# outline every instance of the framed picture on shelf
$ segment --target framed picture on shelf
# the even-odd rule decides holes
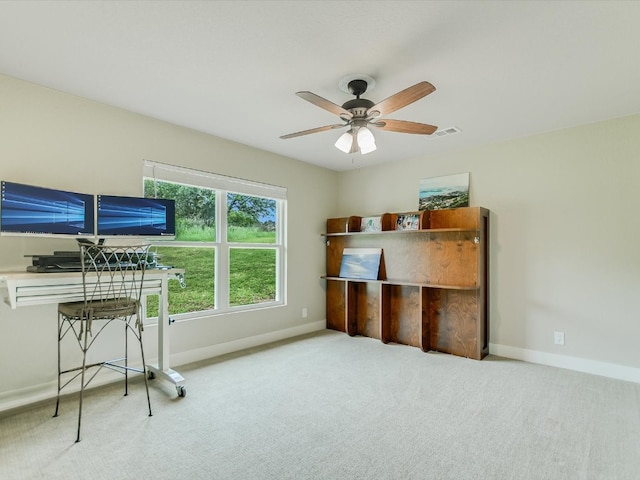
[[[378,232],[382,230],[381,216],[375,216],[373,217],[362,217],[361,221],[360,232]]]
[[[405,214],[398,214],[397,217],[395,229],[398,230],[418,230],[420,227],[420,213],[407,213]]]
[[[378,279],[380,270],[380,263],[382,255],[382,248],[344,248],[342,258],[340,272],[339,276],[345,278],[376,280]]]

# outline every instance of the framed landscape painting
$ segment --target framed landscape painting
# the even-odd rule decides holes
[[[380,263],[382,252],[382,248],[344,248],[343,253],[340,272],[339,276],[345,278],[365,279],[372,280],[377,280],[379,275]]]
[[[469,172],[432,178],[421,179],[419,189],[419,210],[433,210],[464,207],[469,206]]]

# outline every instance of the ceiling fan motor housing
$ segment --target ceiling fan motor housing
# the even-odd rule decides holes
[[[368,109],[369,109],[375,105],[372,101],[365,99],[358,98],[347,101],[341,107],[349,111],[355,116],[365,116]]]
[[[368,85],[367,81],[363,79],[353,79],[348,84],[348,90],[354,95],[358,97],[366,92]]]
[[[355,79],[348,82],[348,89],[351,94],[356,95],[357,98],[348,101],[342,105],[342,108],[351,112],[354,117],[365,117],[368,109],[375,105],[373,102],[369,100],[360,98],[360,96],[366,92],[368,85],[367,81],[363,79]]]

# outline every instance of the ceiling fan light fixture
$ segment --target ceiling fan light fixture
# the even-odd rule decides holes
[[[361,154],[366,154],[376,150],[375,138],[372,132],[366,127],[360,127],[357,134],[357,138],[358,144]]]
[[[345,153],[350,153],[352,147],[353,139],[352,131],[350,130],[339,137],[335,143],[335,147]]]
[[[377,147],[374,142],[374,144],[369,145],[360,147],[360,152],[362,155],[373,152],[374,151],[378,148]]]
[[[357,136],[355,132],[352,128],[352,143],[351,148],[349,152],[351,154],[357,153],[359,151],[359,147],[357,139]]]

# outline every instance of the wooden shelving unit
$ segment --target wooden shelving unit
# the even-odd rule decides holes
[[[480,207],[468,207],[456,209],[412,212],[419,217],[419,228],[415,230],[395,230],[399,214],[389,213],[381,215],[381,231],[360,232],[361,216],[328,219],[326,238],[326,304],[327,328],[344,332],[350,335],[361,335],[379,339],[385,343],[398,343],[418,347],[425,351],[433,350],[480,360],[488,354],[489,336],[488,306],[489,265],[489,211]],[[383,248],[379,280],[366,280],[339,277],[343,248]]]

